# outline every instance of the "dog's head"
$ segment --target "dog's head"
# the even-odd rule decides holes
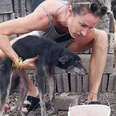
[[[69,71],[74,71],[78,74],[83,76],[87,74],[87,72],[85,68],[84,67],[81,62],[81,58],[77,55],[72,53],[68,53],[66,54],[65,54],[58,59],[58,64],[57,65],[59,68],[66,69],[66,71],[71,72]]]

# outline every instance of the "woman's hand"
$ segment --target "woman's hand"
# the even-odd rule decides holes
[[[30,69],[31,70],[35,70],[36,68],[34,63],[38,58],[38,56],[36,56],[36,57],[24,60],[22,64],[22,69],[29,70]]]

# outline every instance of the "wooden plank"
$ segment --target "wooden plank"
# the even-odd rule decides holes
[[[107,90],[108,77],[107,73],[106,75],[105,73],[102,78],[102,80],[101,87],[102,85],[101,90],[102,92],[106,92]]]
[[[32,1],[30,0],[26,0],[26,5],[25,3],[26,7],[26,11],[28,12],[26,12],[27,14],[31,13],[32,5]]]
[[[104,73],[112,73],[113,67],[113,54],[108,54],[107,57],[107,59],[105,68]],[[84,54],[85,55],[81,54],[79,55],[81,58],[82,62],[84,66],[87,70],[88,72],[89,68],[89,65],[90,55]]]
[[[77,90],[77,74],[75,72],[71,72],[73,73],[70,73],[70,82],[71,86],[70,84],[71,88],[71,92],[76,92]]]
[[[59,93],[63,92],[63,87],[62,74],[56,74],[55,77],[56,77],[56,81],[57,91]]]
[[[83,78],[83,92],[88,92],[89,88],[89,83],[88,74],[87,76],[83,76],[82,80]]]
[[[0,14],[10,13],[14,13],[13,12],[12,0],[1,0],[0,3]]]
[[[15,19],[15,13],[11,13],[13,14],[10,14],[10,19]]]
[[[0,23],[4,21],[4,17],[3,19],[4,15],[0,15]]]
[[[63,79],[62,77],[63,82],[63,86],[64,92],[69,92],[69,85],[68,74],[67,73],[63,73],[62,75]]]
[[[111,104],[112,113],[114,114],[116,114],[116,104]],[[115,115],[115,116],[116,116],[116,115]]]
[[[19,17],[20,15],[20,1],[18,0],[14,0],[14,7],[13,5],[14,9],[15,17]]]
[[[81,94],[82,92],[82,77],[81,76],[77,76],[77,94]]]
[[[21,16],[26,16],[26,6],[25,3],[26,5],[26,0],[21,0]]]
[[[114,22],[114,18],[112,13],[110,12],[108,13],[109,21],[109,31],[110,33],[114,33],[115,29],[114,26],[115,25]]]
[[[109,76],[108,88],[108,92],[112,92],[113,90],[114,78],[113,76]]]
[[[63,84],[63,76],[66,76],[62,74],[65,74],[65,70],[63,70],[57,67],[55,67],[55,74],[54,75],[56,80],[56,84],[57,92],[63,92],[64,91]]]
[[[4,18],[3,16],[4,21],[6,21],[10,19],[10,14],[4,14]]]
[[[110,54],[114,53],[114,33],[109,33],[108,36],[108,53],[112,53]]]
[[[113,92],[116,92],[116,69],[115,67],[113,72],[110,76],[112,79],[113,77]],[[114,73],[114,71],[115,71],[115,72]]]

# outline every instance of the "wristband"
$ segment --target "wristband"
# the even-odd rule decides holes
[[[22,68],[23,59],[20,57],[12,64],[12,67],[16,69],[21,70]]]

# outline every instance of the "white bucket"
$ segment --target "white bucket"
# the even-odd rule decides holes
[[[111,110],[110,106],[105,105],[101,105],[100,103],[100,105],[96,104],[93,104],[89,105],[77,105],[70,107],[69,106],[68,116],[110,116],[111,112]]]

